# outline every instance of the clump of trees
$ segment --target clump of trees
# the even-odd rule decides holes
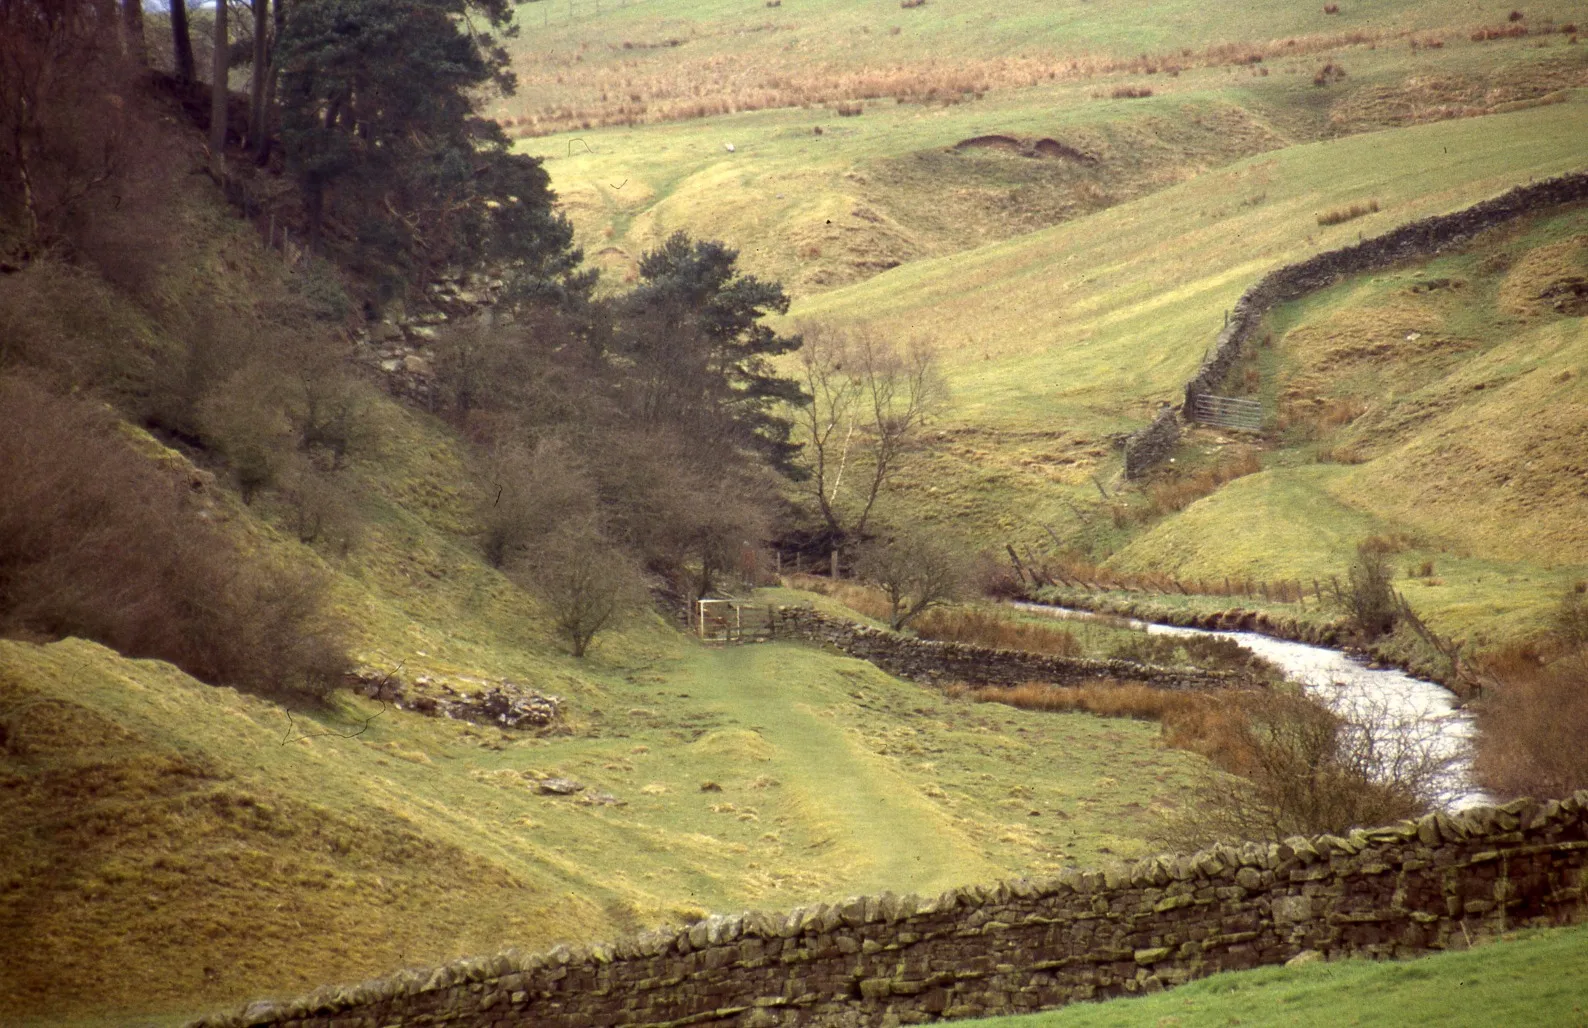
[[[444,412],[487,450],[477,524],[482,554],[545,601],[571,650],[582,655],[596,635],[634,607],[638,578],[684,598],[709,594],[725,575],[735,576],[768,535],[779,508],[778,480],[799,475],[788,410],[804,401],[797,383],[776,373],[772,360],[799,347],[800,337],[773,332],[763,320],[788,308],[782,288],[741,272],[733,249],[677,233],[641,259],[636,288],[610,299],[594,299],[586,283],[570,277],[560,295],[519,302],[512,323],[461,326],[448,332],[438,347],[439,399]]]

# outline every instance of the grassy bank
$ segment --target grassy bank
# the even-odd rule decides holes
[[[1187,1028],[1234,1025],[1389,1026],[1577,1026],[1588,1024],[1588,989],[1583,983],[1588,967],[1588,929],[1579,927],[1534,933],[1481,945],[1463,952],[1439,954],[1408,962],[1377,962],[1357,960],[1221,974],[1150,997],[1122,999],[1100,1004],[1078,1004],[1056,1012],[966,1022],[984,1028],[1102,1028],[1106,1026],[1169,1025]]]

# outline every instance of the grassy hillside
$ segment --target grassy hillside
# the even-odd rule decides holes
[[[1221,974],[1155,996],[1078,1005],[1050,1013],[966,1022],[981,1028],[1093,1028],[1153,1025],[1198,1028],[1239,1024],[1317,1026],[1353,1025],[1404,1028],[1411,1026],[1580,1026],[1588,1023],[1588,991],[1582,980],[1588,969],[1588,930],[1581,927],[1534,933],[1465,951],[1423,957],[1413,962],[1349,961]]]
[[[1427,264],[1356,279],[1274,312],[1272,345],[1257,352],[1258,390],[1275,412],[1278,439],[1265,472],[1239,481],[1143,533],[1115,556],[1119,565],[1196,574],[1226,567],[1270,577],[1305,577],[1346,562],[1356,542],[1370,534],[1394,537],[1401,552],[1394,558],[1409,598],[1452,631],[1482,643],[1536,632],[1545,612],[1588,565],[1580,528],[1588,514],[1580,484],[1586,452],[1584,372],[1588,335],[1572,286],[1588,271],[1588,211],[1577,208],[1492,233],[1476,244]]]
[[[1150,808],[1173,802],[1187,759],[1152,747],[1153,725],[1037,715],[944,699],[858,664],[784,646],[684,654],[586,681],[571,734],[532,738],[394,711],[379,715],[373,702],[346,700],[332,713],[291,717],[278,706],[194,682],[165,665],[126,661],[87,642],[3,645],[0,664],[20,754],[7,762],[5,883],[7,1014],[175,1007],[295,989],[488,949],[596,938],[715,910],[788,907],[811,899],[880,890],[935,892],[949,885],[1140,851]],[[589,788],[576,799],[538,794],[534,783],[545,776],[573,776]]]
[[[868,278],[899,264],[952,254],[1042,228],[1154,192],[1242,157],[1343,134],[1502,110],[1588,82],[1588,52],[1554,43],[1543,48],[1528,40],[1473,43],[1462,38],[1438,50],[1356,43],[1317,53],[1284,48],[1259,65],[1190,69],[1174,76],[1122,75],[993,91],[951,105],[869,101],[857,117],[841,117],[833,106],[805,105],[662,124],[575,131],[520,142],[520,149],[544,158],[587,251],[616,284],[630,274],[640,253],[677,229],[725,240],[742,249],[748,269],[780,280],[796,294],[820,292]],[[1313,80],[1324,63],[1348,69],[1347,76],[1320,88]],[[1232,200],[1261,208],[1257,187]],[[1114,98],[1117,89],[1148,90],[1147,97]]]
[[[1174,804],[1192,760],[1157,746],[1155,725],[1033,714],[948,698],[814,649],[783,645],[717,651],[699,648],[651,615],[602,640],[586,662],[563,656],[534,604],[481,561],[467,536],[469,492],[456,439],[422,416],[381,400],[372,409],[381,442],[346,469],[367,525],[349,554],[318,553],[280,534],[268,503],[248,509],[217,489],[215,513],[257,549],[326,566],[367,666],[468,691],[505,678],[563,697],[567,717],[554,731],[526,735],[393,710],[344,693],[326,710],[298,710],[197,682],[164,663],[128,660],[90,642],[0,642],[0,717],[7,729],[0,796],[4,971],[0,971],[0,1018],[46,1013],[121,1024],[133,1012],[175,1012],[499,948],[603,937],[713,911],[787,906],[866,891],[918,891],[1141,851],[1156,808]],[[539,793],[537,781],[567,775],[587,787],[573,798]]]
[[[1270,267],[1588,163],[1588,50],[1544,29],[1575,15],[1566,2],[1528,8],[1529,37],[1476,43],[1466,33],[1507,13],[1456,0],[1323,15],[1321,5],[1081,3],[863,5],[847,0],[723,3],[718,0],[577,0],[523,7],[515,48],[523,90],[498,111],[548,165],[591,257],[620,285],[642,251],[678,228],[742,248],[745,269],[784,281],[799,300],[792,316],[863,322],[938,345],[955,398],[888,501],[979,544],[1047,540],[1045,528],[1127,568],[1300,577],[1336,570],[1363,534],[1399,539],[1398,563],[1435,565],[1407,593],[1442,628],[1492,640],[1536,629],[1541,611],[1582,569],[1585,324],[1558,286],[1584,271],[1588,214],[1554,214],[1427,265],[1353,281],[1276,313],[1250,387],[1276,410],[1262,470],[1169,517],[1147,516],[1139,493],[1116,494],[1114,438],[1176,395],[1239,293]],[[255,556],[324,570],[360,663],[426,690],[518,682],[564,699],[562,722],[526,735],[399,711],[342,691],[323,709],[289,709],[79,640],[0,639],[0,1021],[122,1025],[486,950],[603,937],[723,909],[776,908],[879,889],[908,892],[1141,854],[1156,813],[1183,795],[1193,758],[1158,747],[1156,726],[977,705],[887,677],[869,665],[791,644],[705,650],[650,613],[601,638],[587,661],[566,657],[542,608],[479,557],[468,446],[446,425],[371,391],[360,406],[361,444],[337,473],[361,526],[347,552],[297,543],[279,497],[246,506],[178,451],[129,428],[150,459],[191,472],[206,515]],[[114,287],[63,278],[37,309],[93,298],[86,330],[141,341],[127,394],[153,393],[192,311],[222,311],[203,331],[243,336],[284,294],[333,323],[350,301],[323,272],[286,273],[214,197],[193,188],[163,214],[183,257],[151,244]],[[1214,463],[1228,441],[1205,434],[1187,444],[1185,464]],[[1376,213],[1324,228],[1317,214],[1371,199]],[[571,796],[542,793],[539,783],[569,776],[585,787]],[[1313,85],[1326,62],[1349,74]]]
[[[1142,510],[1139,496],[1101,502],[1093,477],[1111,489],[1120,463],[1112,439],[1142,424],[1158,402],[1176,399],[1237,296],[1268,269],[1426,215],[1454,210],[1524,181],[1588,166],[1582,133],[1588,51],[1541,32],[1543,15],[1528,11],[1532,36],[1474,42],[1465,31],[1389,39],[1382,34],[1488,22],[1478,7],[1427,5],[1370,15],[1372,35],[1284,45],[1314,11],[1275,14],[1277,48],[1255,64],[1185,63],[1174,75],[1110,64],[934,103],[866,102],[859,117],[841,117],[831,102],[524,139],[520,148],[545,157],[587,249],[613,285],[632,277],[637,255],[680,227],[741,246],[747,268],[783,281],[797,297],[791,317],[864,322],[898,338],[927,338],[943,353],[955,403],[902,478],[892,511],[941,522],[976,544],[1061,539],[1127,569],[1167,569],[1194,576],[1324,577],[1340,570],[1364,535],[1404,536],[1409,566],[1437,565],[1410,597],[1446,630],[1482,641],[1529,633],[1584,562],[1572,527],[1582,512],[1569,485],[1577,399],[1570,377],[1581,319],[1505,315],[1481,330],[1484,350],[1518,325],[1526,330],[1491,359],[1529,362],[1539,373],[1501,396],[1454,377],[1412,409],[1371,393],[1425,388],[1467,343],[1385,377],[1407,355],[1404,347],[1355,364],[1356,393],[1330,378],[1328,402],[1341,412],[1380,401],[1422,424],[1437,405],[1445,419],[1426,440],[1402,426],[1378,438],[1385,412],[1364,419],[1338,450],[1353,464],[1314,464],[1323,447],[1298,428],[1264,444],[1270,469],[1168,520]],[[585,42],[580,65],[633,68],[661,51],[601,49],[603,34],[659,13],[640,4],[541,30],[541,37]],[[759,33],[731,35],[727,8],[668,8],[676,24],[700,27],[666,65],[683,68],[688,48],[714,46],[722,68],[766,51]],[[1376,345],[1396,317],[1445,317],[1352,293],[1323,330],[1352,347]],[[1001,12],[960,24],[953,49],[972,55],[1015,38],[1039,52],[1053,41]],[[1540,422],[1515,415],[1540,403],[1561,413],[1551,467],[1523,496],[1506,476],[1542,442]],[[1103,54],[1128,38],[1113,6],[1093,5],[1054,17]],[[1144,33],[1174,30],[1205,46],[1228,30],[1216,7],[1168,14]],[[1279,403],[1292,373],[1264,357],[1262,395]],[[1190,467],[1217,463],[1222,441],[1209,437],[1181,456]],[[1318,216],[1359,203],[1378,210],[1336,225],[1320,225]],[[1468,323],[1500,295],[1461,292]],[[536,75],[552,51],[528,49],[519,66]],[[829,42],[816,51],[843,62],[864,51]],[[835,8],[820,33],[853,34]],[[1347,69],[1345,77],[1313,83],[1324,62]],[[1514,427],[1506,438],[1469,429],[1499,423]],[[1336,358],[1326,346],[1309,358],[1320,368]],[[1114,90],[1140,87],[1153,95],[1115,99]]]
[[[519,7],[520,36],[509,43],[524,89],[499,103],[499,114],[531,132],[661,120],[866,98],[951,102],[983,92],[1122,72],[1156,76],[1155,85],[1182,68],[1247,66],[1255,54],[1266,59],[1290,53],[1316,54],[1352,42],[1405,46],[1408,38],[1464,41],[1475,26],[1504,24],[1509,10],[1458,0],[1343,6],[1332,16],[1317,5],[1236,2],[1147,4],[1141,0],[1104,0],[1055,4],[1029,0],[997,4],[985,0],[912,6],[839,0],[788,0],[778,3],[714,0],[572,0]],[[1551,0],[1527,8],[1527,26],[1540,34],[1580,18],[1580,10],[1564,0]]]

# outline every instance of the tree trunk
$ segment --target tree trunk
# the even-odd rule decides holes
[[[173,37],[173,50],[174,74],[177,81],[184,84],[193,82],[195,78],[195,66],[185,0],[172,0],[170,7],[170,14]]]
[[[261,160],[268,152],[267,108],[267,87],[270,71],[267,67],[269,56],[267,39],[269,0],[252,0],[253,14],[253,47],[249,129],[249,142],[251,151],[256,160]]]
[[[212,96],[210,133],[211,171],[219,178],[225,174],[225,147],[227,128],[229,57],[229,41],[226,0],[217,0],[214,9],[215,17],[214,56],[212,71]]]
[[[147,65],[148,55],[145,33],[142,0],[122,0],[122,16],[127,50],[134,61],[140,66]]]

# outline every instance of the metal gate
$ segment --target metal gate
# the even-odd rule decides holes
[[[773,636],[772,610],[768,605],[745,603],[728,599],[702,599],[697,601],[694,626],[701,640],[731,643],[767,639]]]
[[[1194,398],[1192,415],[1194,420],[1200,423],[1230,429],[1253,431],[1260,431],[1262,427],[1263,413],[1261,402],[1247,398],[1223,397],[1199,392]]]

